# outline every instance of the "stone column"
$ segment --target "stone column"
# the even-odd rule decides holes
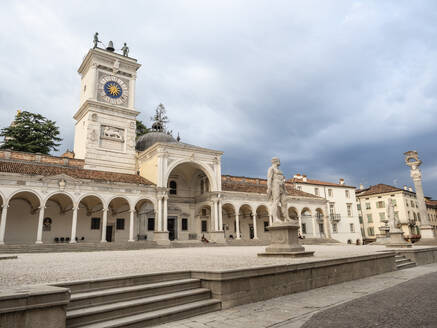
[[[415,187],[417,203],[418,203],[420,216],[420,230],[422,239],[428,239],[435,238],[434,233],[429,221],[423,190],[422,183],[422,176],[421,172],[419,168],[422,162],[419,158],[417,151],[409,151],[404,153],[405,157],[405,161],[406,165],[410,167],[410,175],[413,180]]]
[[[45,206],[40,206],[39,211],[39,216],[37,232],[37,238],[35,243],[38,244],[42,244],[43,222],[44,218]]]
[[[313,214],[312,219],[312,224],[313,234],[314,238],[317,238],[316,231],[316,218]]]
[[[299,228],[298,231],[303,237],[302,226],[302,222],[301,215],[298,215]]]
[[[101,242],[107,242],[106,237],[107,218],[107,216],[108,209],[104,207],[103,211],[103,218],[102,229],[102,233]]]
[[[8,204],[4,204],[2,207],[1,217],[0,228],[0,245],[3,244],[4,244],[5,230],[6,227],[7,213],[9,205]]]
[[[166,232],[168,231],[168,197],[166,194],[163,199],[163,231]]]
[[[72,226],[70,243],[76,243],[77,224],[78,207],[79,206],[74,206],[73,209],[72,222]]]
[[[258,239],[257,232],[257,216],[256,211],[253,215],[253,223],[254,235],[254,239]]]
[[[134,242],[134,222],[135,210],[130,210],[130,218],[129,235],[129,242]]]
[[[217,201],[215,198],[213,201],[213,213],[214,227],[214,231],[219,231],[219,227],[218,210]]]
[[[239,219],[239,213],[237,213],[235,214],[236,218],[236,239],[240,239],[241,238],[240,235]]]
[[[269,225],[271,226],[273,222],[273,218],[272,215],[269,214]]]
[[[157,221],[157,230],[158,232],[162,232],[162,198],[160,197],[158,198]]]
[[[218,206],[218,215],[219,227],[219,231],[223,231],[223,224],[222,207],[222,203],[219,199]]]

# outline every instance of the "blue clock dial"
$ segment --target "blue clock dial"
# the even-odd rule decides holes
[[[104,88],[103,88],[106,95],[111,98],[116,99],[121,97],[123,92],[122,93],[122,88],[117,82],[113,81],[109,81],[104,84]]]

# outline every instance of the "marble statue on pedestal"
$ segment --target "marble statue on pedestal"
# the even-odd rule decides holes
[[[394,206],[392,201],[390,200],[388,200],[387,209],[387,217],[388,223],[390,230],[390,232],[398,231],[402,231],[400,229],[401,225],[400,221],[396,216],[394,212]]]
[[[279,158],[274,157],[272,160],[272,164],[267,173],[267,195],[270,205],[270,209],[273,220],[271,225],[268,228],[271,235],[271,244],[267,247],[265,253],[259,253],[258,256],[270,256],[293,257],[311,256],[315,253],[311,251],[305,251],[304,247],[300,245],[298,236],[299,224],[297,220],[292,220],[288,219],[287,194],[285,183],[285,177],[279,168],[280,162]]]
[[[271,205],[271,211],[273,219],[273,222],[282,222],[287,221],[287,203],[286,199],[287,193],[285,186],[285,178],[282,172],[279,168],[280,164],[279,158],[275,157],[272,160],[272,166],[268,169],[267,178],[267,196],[269,201]]]
[[[388,234],[387,242],[385,243],[386,247],[400,247],[402,248],[407,247],[411,247],[412,245],[406,241],[403,236],[404,232],[399,228],[401,227],[400,220],[396,216],[394,210],[394,206],[392,200],[388,198],[388,202],[386,208],[386,212],[389,229]]]

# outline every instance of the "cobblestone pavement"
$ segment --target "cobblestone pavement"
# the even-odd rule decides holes
[[[371,254],[381,250],[388,250],[383,246],[325,245],[311,245],[304,248],[315,251],[314,257],[296,259],[257,257],[257,253],[264,251],[265,247],[261,246],[200,247],[196,248],[151,249],[124,251],[115,251],[27,254],[18,254],[18,259],[0,261],[0,287],[25,285],[52,282],[67,281],[135,274],[184,270],[221,270],[296,263]]]
[[[432,327],[437,327],[437,294],[434,292],[437,285],[437,271],[421,277],[410,280],[401,284],[373,294],[340,305],[316,314],[302,328],[318,328],[322,326],[326,328],[347,328],[352,327],[356,328],[379,327],[389,328]]]
[[[413,320],[418,317],[409,311],[402,315],[398,315],[421,297],[422,293],[432,293],[437,283],[437,263],[388,273],[290,295],[269,300],[240,306],[158,326],[157,328],[264,328],[296,328],[301,327],[308,321],[306,328],[345,327],[375,327],[376,319],[367,325],[358,325],[359,321],[367,315],[365,311],[370,308],[369,315],[382,318],[395,308],[396,312],[390,314],[392,325],[378,325],[378,327],[436,327],[437,325],[420,326],[411,323],[407,326],[396,325],[400,320],[404,320],[409,314]],[[422,276],[427,280],[432,277],[427,284],[421,284],[417,292],[411,293],[411,286],[416,287],[419,279],[411,280]],[[430,310],[436,310],[436,296],[430,301],[426,303]],[[371,303],[378,299],[381,289],[384,297],[375,307]],[[339,321],[334,321],[344,315],[348,321]],[[398,306],[392,307],[383,306],[394,302]],[[427,308],[418,313],[422,315]],[[412,294],[412,298],[404,296]],[[397,302],[400,298],[403,302]],[[404,283],[403,287],[398,285]]]

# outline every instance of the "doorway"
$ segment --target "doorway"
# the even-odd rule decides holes
[[[112,242],[112,240],[113,226],[111,225],[107,225],[106,228],[106,241],[108,242]]]
[[[172,241],[176,239],[177,239],[177,217],[168,217],[167,224],[167,229],[169,233],[169,240]]]
[[[320,236],[323,238],[325,238],[324,228],[324,224],[322,223],[319,224],[319,228]]]
[[[254,229],[253,224],[249,224],[250,239],[254,239]]]

